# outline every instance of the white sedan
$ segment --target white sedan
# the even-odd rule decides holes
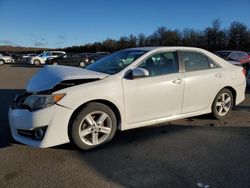
[[[112,139],[117,130],[124,130],[157,124],[173,120],[211,113],[218,119],[226,117],[231,110],[233,105],[237,105],[245,99],[246,80],[241,67],[235,66],[209,52],[199,48],[177,47],[148,47],[122,50],[105,57],[90,65],[85,69],[62,66],[47,66],[40,70],[28,83],[25,94],[16,97],[9,111],[9,122],[14,139],[22,143],[35,147],[49,147],[66,143],[71,141],[83,150],[87,150],[106,143]]]
[[[0,65],[1,65],[5,63],[7,64],[8,63],[14,63],[15,61],[11,56],[7,56],[2,54],[0,54]]]

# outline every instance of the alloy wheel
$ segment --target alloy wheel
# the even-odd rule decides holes
[[[231,96],[227,93],[221,93],[221,94],[218,98],[216,102],[216,110],[219,116],[224,116],[229,112],[231,108],[232,102]]]
[[[112,128],[112,122],[110,117],[105,112],[99,111],[94,111],[96,112],[92,112],[86,115],[81,122],[79,128],[79,135],[82,141],[83,142],[88,145],[92,146],[94,145],[98,145],[107,140],[111,132]]]

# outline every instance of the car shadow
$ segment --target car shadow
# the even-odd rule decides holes
[[[11,143],[16,143],[12,138],[8,121],[8,110],[16,94],[17,95],[22,93],[26,90],[20,89],[0,89],[0,129],[0,148],[10,146]]]
[[[247,85],[246,90],[245,94],[246,92],[246,94],[250,94],[250,85]]]
[[[171,123],[166,123],[164,124],[151,126],[134,129],[123,131],[117,131],[114,138],[113,138],[111,142],[107,143],[104,147],[113,147],[125,145],[129,144],[134,143],[134,141],[142,141],[149,139],[153,139],[151,138],[163,134],[165,135],[174,133],[176,131],[180,131],[184,129],[188,128],[188,126],[181,125],[177,126],[175,125],[171,125]],[[72,150],[76,150],[81,151],[79,148],[72,143],[67,143],[69,144],[65,144],[53,147],[51,147],[55,149]],[[97,150],[102,150],[102,145],[101,147],[88,151],[91,152]]]

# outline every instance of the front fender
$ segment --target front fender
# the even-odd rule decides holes
[[[123,96],[123,90],[121,80],[118,79],[120,78],[114,79],[113,79],[109,77],[108,78],[101,80],[93,82],[83,84],[71,87],[61,90],[60,90],[55,93],[66,93],[66,95],[63,99],[58,102],[58,104],[66,107],[72,109],[73,112],[83,105],[89,102],[98,100],[102,100],[107,101],[111,103],[116,106],[120,113],[121,120],[121,124],[122,126],[125,122],[125,115]]]

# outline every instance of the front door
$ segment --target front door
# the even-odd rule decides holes
[[[162,118],[168,117],[180,114],[182,105],[183,89],[183,80],[182,75],[179,71],[179,64],[176,52],[162,52],[155,54],[143,61],[138,67],[148,70],[150,76],[141,78],[129,79],[123,78],[124,100],[126,116],[127,123],[135,123]]]

